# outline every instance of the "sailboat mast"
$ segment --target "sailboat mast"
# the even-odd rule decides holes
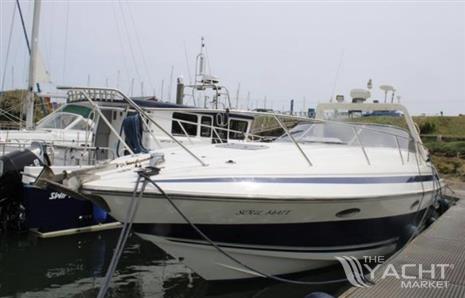
[[[29,72],[28,93],[25,104],[26,122],[26,128],[33,128],[34,104],[34,86],[37,80],[36,73],[37,64],[38,58],[38,42],[39,28],[40,16],[41,0],[34,0],[34,6],[33,19],[31,41],[31,52],[30,57]]]

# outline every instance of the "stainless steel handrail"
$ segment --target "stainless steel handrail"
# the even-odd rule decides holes
[[[300,146],[296,141],[292,135],[290,134],[288,130],[279,119],[275,114],[274,117],[278,123],[288,136],[289,137],[300,152],[309,165],[309,166],[313,166],[312,162],[310,160],[306,154]]]
[[[207,166],[208,165],[204,162],[190,150],[184,145],[175,138],[153,119],[147,115],[147,113],[141,108],[131,99],[124,94],[124,93],[117,89],[109,88],[100,88],[97,90],[102,90],[113,91],[120,95],[127,103],[131,106],[142,116],[151,122],[178,145],[183,149],[203,166]],[[56,89],[69,90],[82,90],[84,93],[84,90],[96,90],[95,88],[85,87],[65,87],[61,86]]]
[[[402,154],[401,147],[400,149],[400,144],[397,136],[394,137],[396,142],[399,153],[401,160],[403,166],[405,164],[404,161]]]
[[[179,120],[180,119],[174,119],[172,120],[176,120],[178,124],[181,128],[184,134],[188,140],[190,144],[194,144],[193,143],[191,139],[186,130],[182,124]]]
[[[363,153],[368,164],[369,165],[371,165],[370,160],[365,149],[365,148],[360,140],[357,130],[356,131],[355,127],[352,127],[353,132],[356,139],[360,146]]]
[[[130,154],[134,154],[134,153],[130,147],[115,130],[109,121],[102,112],[98,106],[93,101],[88,95],[87,93],[81,90],[79,90],[82,94],[93,107],[100,117],[105,123],[112,132],[130,153]]]

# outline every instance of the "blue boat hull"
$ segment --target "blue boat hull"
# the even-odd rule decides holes
[[[90,201],[78,200],[62,193],[46,189],[45,190],[30,186],[24,186],[23,201],[23,205],[25,208],[25,224],[28,229],[36,229],[41,232],[48,232],[76,228],[80,228],[92,225],[114,221],[109,217],[105,211],[91,203]]]

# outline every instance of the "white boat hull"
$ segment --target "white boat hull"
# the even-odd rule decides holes
[[[336,256],[352,256],[360,259],[366,256],[382,256],[394,251],[400,239],[405,237],[409,225],[417,225],[423,214],[433,202],[433,192],[428,192],[381,198],[305,200],[273,200],[245,198],[190,198],[174,197],[173,202],[194,224],[223,250],[248,266],[268,275],[279,275],[311,270],[327,266],[337,261]],[[206,280],[222,280],[252,278],[260,275],[225,256],[222,252],[212,246],[177,213],[166,198],[148,195],[141,200],[134,222],[134,230],[143,238],[154,243],[169,254],[181,260]],[[124,220],[124,215],[121,211],[127,210],[131,196],[106,195],[102,192],[103,197],[118,220]],[[356,209],[360,212],[348,213],[340,217],[341,211]]]
[[[396,244],[391,242],[376,248],[353,251],[349,250],[340,252],[337,254],[331,253],[283,252],[271,250],[255,249],[222,248],[226,253],[251,268],[265,274],[274,276],[307,271],[317,269],[328,266],[336,262],[335,256],[353,256],[360,259],[366,256],[376,256],[389,254],[395,250]],[[264,277],[258,273],[241,265],[231,259],[211,245],[205,244],[192,244],[173,241],[165,238],[146,234],[136,233],[142,238],[153,243],[191,268],[203,278],[207,280],[225,280],[242,279],[258,277]]]

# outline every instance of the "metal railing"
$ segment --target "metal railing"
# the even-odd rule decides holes
[[[136,104],[133,100],[117,89],[109,88],[69,87],[58,87],[58,89],[67,89],[69,94],[71,95],[70,102],[77,101],[81,101],[85,99],[95,105],[92,101],[92,96],[105,100],[112,101],[124,101],[145,119],[152,124],[193,158],[203,166],[208,165],[195,154],[180,141],[169,132],[167,131],[144,110]],[[323,120],[318,120],[299,117],[292,117],[293,119],[316,123],[333,123],[350,127],[354,137],[361,149],[363,155],[368,165],[372,164],[369,157],[366,146],[360,136],[362,130],[368,130],[385,135],[392,135],[394,139],[400,158],[402,164],[405,165],[405,160],[402,154],[402,149],[398,138],[403,138],[407,139],[407,144],[413,141],[415,145],[415,153],[423,157],[422,159],[426,160],[422,150],[419,149],[420,145],[424,147],[421,143],[417,141],[410,130],[408,137],[374,129],[366,126],[362,127],[360,123],[354,124]],[[255,135],[247,132],[231,130],[230,128],[223,128],[215,126],[211,123],[210,125],[178,119],[171,119],[179,124],[184,135],[191,144],[192,142],[191,137],[185,128],[183,123],[191,124],[212,129],[211,137],[216,136],[221,143],[223,140],[218,132],[223,130],[227,132],[226,138],[230,137],[228,132],[243,133],[247,142],[248,137]],[[309,166],[314,166],[310,158],[299,143],[292,135],[287,127],[282,122],[279,118],[284,116],[273,113],[259,112],[246,112],[251,115],[272,116],[295,146],[299,153],[306,161]],[[143,121],[154,139],[157,140],[149,126]],[[409,162],[410,148],[407,148],[407,160]],[[107,120],[104,116],[99,114],[103,120]],[[264,136],[254,136],[259,138],[266,138]],[[108,121],[107,126],[111,127]],[[118,136],[121,142],[121,137]]]
[[[91,91],[98,92],[96,91],[107,92],[114,92],[118,95],[125,101],[137,112],[144,118],[150,122],[178,145],[193,158],[199,162],[203,167],[208,165],[204,162],[196,155],[184,145],[168,132],[159,124],[155,120],[148,116],[146,112],[134,102],[131,98],[127,97],[124,93],[117,89],[109,88],[99,88],[99,89],[87,87],[57,87],[57,89],[68,90],[72,90],[79,91],[86,96],[88,100],[90,99],[86,92]],[[119,139],[121,137],[118,135]]]
[[[409,144],[414,144],[414,152],[420,156],[423,162],[427,162],[429,160],[420,152],[427,151],[426,149],[421,151],[417,148],[426,148],[421,142],[417,142],[410,134],[407,130],[408,136],[401,135],[386,131],[382,131],[376,128],[378,125],[372,125],[368,123],[350,123],[322,120],[307,120],[306,123],[312,123],[309,128],[305,130],[297,140],[292,135],[292,131],[290,132],[285,129],[284,125],[281,126],[285,132],[283,136],[288,136],[290,141],[296,145],[296,147],[302,156],[307,160],[308,156],[298,143],[314,128],[315,123],[336,125],[349,128],[352,134],[352,139],[345,143],[348,145],[358,144],[365,159],[368,165],[372,165],[367,149],[372,147],[361,139],[361,135],[364,130],[382,135],[384,137],[392,137],[393,142],[391,146],[386,146],[384,147],[394,148],[398,151],[401,163],[403,165],[410,161],[410,152],[411,150]],[[399,139],[404,139],[407,145],[405,149],[402,149]],[[406,151],[407,157],[404,159],[403,151]],[[378,127],[385,127],[380,125]],[[369,126],[375,126],[373,127],[368,127]]]

